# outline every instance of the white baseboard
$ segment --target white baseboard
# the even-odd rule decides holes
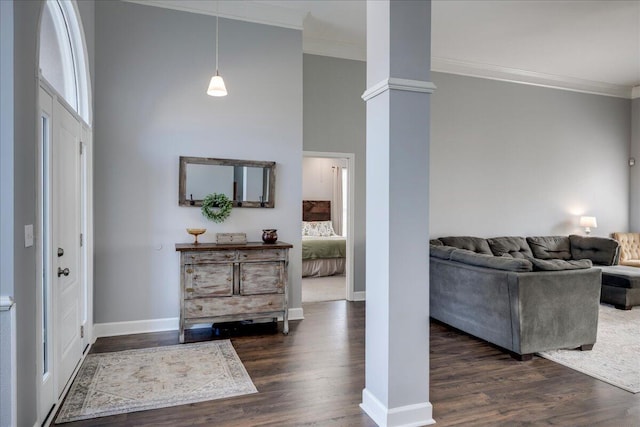
[[[291,320],[302,320],[304,319],[303,308],[301,307],[299,308],[289,308],[288,313],[288,319]]]
[[[417,404],[403,406],[389,409],[383,404],[370,392],[366,388],[363,391],[363,401],[360,406],[374,421],[379,427],[417,427],[434,424],[436,424],[432,417],[432,405],[428,402]]]
[[[94,338],[144,333],[177,330],[179,329],[179,320],[176,316],[175,318],[155,319],[136,321],[132,321],[105,323],[100,323],[94,324]]]
[[[94,324],[94,330],[93,334],[94,340],[101,337],[117,336],[135,334],[155,332],[179,330],[179,318],[175,318],[155,319],[146,320],[104,323]],[[304,320],[303,308],[291,308],[289,311],[289,320]],[[196,328],[201,325],[195,325],[191,328]],[[208,323],[205,327],[211,327]],[[282,320],[281,315],[279,320]]]
[[[365,301],[366,299],[366,291],[354,291],[353,294],[353,299],[350,301]]]

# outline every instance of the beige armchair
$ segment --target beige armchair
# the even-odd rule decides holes
[[[613,233],[613,238],[620,243],[620,255],[619,264],[629,266],[640,267],[640,233]]]

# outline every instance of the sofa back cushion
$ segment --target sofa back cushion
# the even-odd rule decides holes
[[[538,237],[527,237],[526,239],[532,252],[534,257],[542,260],[555,259],[568,260],[572,259],[571,246],[569,237],[565,236],[542,236]]]
[[[634,260],[637,262],[640,258],[640,233],[614,233],[613,236],[614,239],[619,242],[620,246],[620,264],[628,263],[629,261]],[[633,265],[633,262],[629,263]]]
[[[619,243],[615,240],[610,238],[596,237],[587,237],[576,235],[569,235],[573,260],[586,259],[590,259],[594,264],[605,265],[613,265],[616,261],[618,253]]]
[[[482,238],[473,237],[467,236],[453,236],[449,237],[442,237],[438,239],[445,245],[455,247],[459,249],[463,249],[478,253],[489,255],[493,255],[493,254],[486,239]]]
[[[455,261],[466,264],[500,270],[519,272],[528,272],[532,271],[533,267],[530,261],[523,259],[518,259],[510,257],[498,257],[486,254],[480,254],[467,250],[459,249],[461,250],[456,250],[451,253],[451,261]]]
[[[504,256],[523,259],[529,258],[533,256],[532,252],[525,238],[521,237],[497,237],[488,239],[487,240],[493,255],[500,257]]]
[[[432,239],[429,241],[430,245],[437,246],[443,246],[444,244],[438,239]]]

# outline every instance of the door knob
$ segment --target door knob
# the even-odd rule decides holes
[[[57,251],[57,256],[60,257],[64,255],[64,251],[63,248],[58,248]]]
[[[59,267],[58,270],[58,277],[62,276],[63,274],[65,277],[67,276],[71,273],[70,272],[69,268],[65,268],[63,269]]]

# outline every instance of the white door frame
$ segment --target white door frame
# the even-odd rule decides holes
[[[346,293],[348,302],[356,300],[355,295],[354,270],[354,191],[355,187],[354,183],[355,177],[355,153],[349,153],[329,152],[307,151],[303,151],[303,157],[342,159],[347,159],[347,177],[348,183],[347,206],[347,216],[346,265]]]
[[[89,345],[94,342],[93,319],[93,147],[92,127],[87,123],[92,121],[92,98],[87,48],[85,34],[76,0],[59,1],[59,6],[64,15],[64,22],[72,47],[77,94],[78,110],[70,106],[65,100],[41,75],[39,71],[41,18],[39,20],[35,65],[36,103],[38,114],[33,118],[36,122],[36,129],[40,128],[41,112],[40,88],[55,101],[59,103],[80,122],[80,143],[85,151],[82,153],[84,188],[82,195],[83,217],[82,231],[84,235],[83,255],[81,261],[85,283],[83,287],[81,304],[84,305],[81,321],[84,328],[84,337],[82,341],[83,353],[81,360],[72,376],[74,377],[88,351]],[[42,193],[42,143],[37,143],[36,170],[38,175],[36,211],[37,225],[42,223],[42,207],[40,197]],[[42,310],[42,263],[38,254],[36,293],[36,323],[40,325]],[[36,405],[38,413],[36,425],[50,425],[53,417],[40,414],[42,382],[38,373]],[[36,327],[36,351],[42,356],[42,329]],[[43,244],[42,230],[37,228],[34,232],[39,255]],[[71,383],[70,380],[61,396],[57,398],[53,412],[57,410]],[[36,368],[38,372],[42,357],[38,357]],[[43,1],[40,11],[40,16],[47,4]],[[42,137],[36,135],[37,141]],[[54,350],[51,357],[55,357]],[[51,326],[56,323],[52,320]]]
[[[45,189],[42,184],[45,179],[50,183],[51,177],[43,177],[43,170],[42,166],[45,155],[41,137],[41,116],[43,111],[47,113],[51,120],[53,113],[53,104],[48,111],[43,108],[40,89],[50,98],[52,104],[57,102],[81,124],[81,139],[84,173],[80,179],[84,179],[82,199],[83,207],[82,211],[83,237],[84,241],[81,250],[81,266],[85,283],[82,287],[82,304],[84,335],[82,341],[83,355],[71,378],[74,377],[88,351],[88,346],[94,342],[93,319],[93,198],[93,166],[92,157],[93,145],[91,128],[51,85],[41,76],[37,79],[39,87],[38,96],[38,132],[37,165],[36,169],[38,174],[37,185],[38,196],[36,204],[37,214],[37,223],[35,229],[35,241],[38,254],[46,253],[44,246],[43,213],[42,203]],[[43,353],[42,336],[42,329],[38,327],[36,331],[37,342],[36,351],[40,355],[37,360],[38,396],[37,394],[38,424],[53,422],[51,417],[47,418],[47,414],[41,406],[45,391],[40,377],[41,357]],[[37,260],[37,288],[36,292],[37,300],[36,319],[37,325],[42,324],[43,298],[43,264],[39,254]],[[54,342],[50,343],[49,353],[53,364],[53,389],[56,394],[58,386],[58,379],[55,373],[55,368],[58,362],[55,358],[55,341],[56,337],[52,337]],[[69,381],[60,396],[55,399],[54,409],[51,413],[55,413],[73,381]],[[48,323],[51,329],[55,326],[55,319],[51,315]],[[54,274],[53,259],[49,260],[50,275]],[[53,313],[57,308],[52,304],[49,308],[49,313]],[[53,246],[49,251],[49,257],[53,258]],[[53,153],[49,151],[49,164]],[[50,297],[55,304],[55,299],[50,292]],[[54,127],[51,121],[50,130]],[[49,239],[51,246],[51,235]]]

